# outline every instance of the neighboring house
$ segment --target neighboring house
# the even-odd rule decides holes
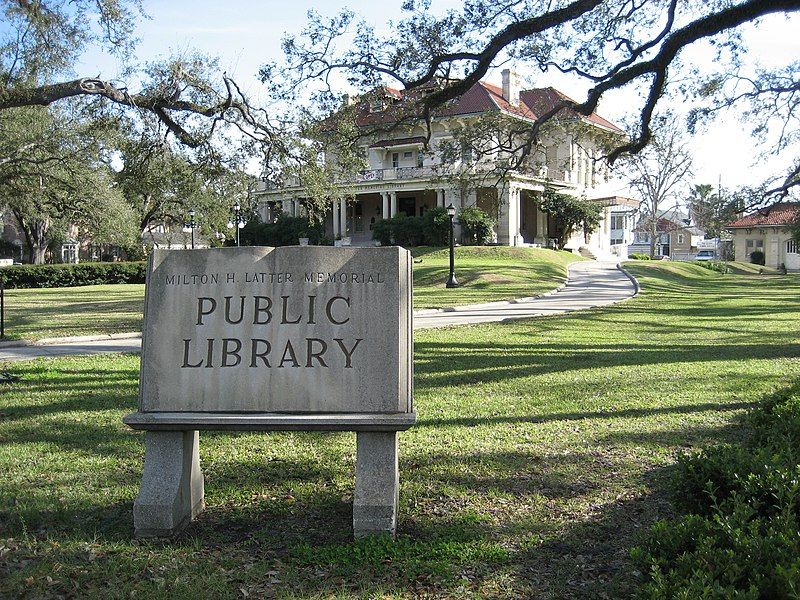
[[[675,260],[690,260],[695,256],[699,248],[705,248],[703,241],[705,237],[705,232],[692,224],[689,215],[676,208],[659,211],[657,220],[656,233],[655,255],[668,257]],[[641,217],[634,230],[634,242],[629,247],[629,252],[650,254],[651,220],[650,215],[646,214]]]
[[[504,245],[549,245],[555,236],[552,220],[538,208],[537,200],[548,185],[566,193],[597,200],[604,205],[603,225],[585,241],[582,233],[567,245],[574,250],[584,244],[602,254],[610,254],[611,247],[631,241],[633,224],[630,214],[633,201],[612,196],[610,190],[620,187],[608,184],[610,178],[608,166],[602,155],[600,139],[624,137],[624,131],[595,113],[586,117],[564,110],[541,135],[541,146],[512,171],[498,168],[507,162],[510,154],[479,152],[467,145],[461,146],[461,152],[452,152],[458,137],[454,132],[467,130],[485,116],[508,118],[520,132],[567,97],[554,88],[522,90],[516,75],[508,69],[503,71],[502,88],[482,81],[477,83],[459,98],[436,113],[431,123],[431,137],[426,151],[427,130],[423,122],[387,133],[369,133],[371,125],[391,120],[392,110],[404,100],[404,91],[384,87],[377,96],[356,100],[357,124],[364,135],[362,149],[369,167],[346,185],[354,195],[354,201],[333,200],[325,222],[328,235],[335,237],[350,237],[355,245],[371,243],[374,223],[401,213],[418,216],[433,207],[445,207],[452,203],[457,209],[477,205],[496,218],[495,242]],[[293,215],[301,214],[305,191],[296,180],[276,186],[263,182],[257,193],[262,220],[269,221],[281,210]],[[445,152],[452,157],[446,161],[442,159]]]
[[[765,266],[778,269],[782,267],[794,271],[800,270],[800,255],[797,242],[793,239],[790,227],[800,215],[800,203],[779,203],[742,217],[726,225],[733,238],[735,260],[749,262],[751,254],[755,251],[764,252]]]

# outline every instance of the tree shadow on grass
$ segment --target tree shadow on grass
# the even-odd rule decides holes
[[[518,597],[583,598],[624,595],[634,581],[626,551],[655,518],[669,515],[666,486],[672,466],[644,468],[626,454],[607,453],[609,447],[626,442],[674,446],[725,439],[732,427],[720,426],[670,433],[667,440],[657,431],[623,440],[610,436],[594,450],[540,456],[534,449],[428,453],[422,448],[402,456],[399,537],[396,542],[352,541],[352,456],[343,462],[341,452],[325,453],[325,445],[341,445],[341,437],[318,434],[312,438],[322,461],[309,457],[260,462],[258,458],[222,460],[206,467],[208,508],[175,539],[129,546],[132,533],[132,499],[92,506],[95,490],[87,489],[80,502],[64,507],[33,506],[23,515],[26,522],[66,547],[71,540],[90,540],[98,548],[123,547],[128,556],[144,552],[161,567],[160,577],[214,577],[219,570],[233,571],[237,588],[260,589],[274,577],[264,569],[236,570],[236,564],[280,561],[287,592],[304,596],[338,594],[345,588],[364,595],[391,592],[435,596],[463,593],[464,586],[479,594],[484,585],[491,587],[500,572]],[[122,556],[107,556],[107,572],[131,582],[141,575]],[[5,537],[24,536],[22,512],[1,514]],[[67,571],[81,569],[88,559],[84,554],[67,551],[53,556]],[[111,472],[105,485],[131,485],[131,473]],[[200,434],[209,445],[231,442],[229,434]],[[603,489],[609,481],[626,490],[640,490],[618,498]],[[179,551],[188,561],[172,565],[167,558]],[[25,574],[36,567],[16,566]],[[297,488],[290,499],[284,492]],[[212,548],[221,558],[210,558]],[[246,437],[238,445],[251,443]]]
[[[783,344],[762,337],[760,343],[725,344],[720,342],[711,348],[697,344],[674,344],[669,347],[634,347],[624,344],[601,344],[595,345],[558,343],[503,344],[502,352],[481,342],[415,342],[415,370],[419,377],[416,382],[417,388],[422,389],[454,385],[465,385],[591,368],[608,367],[640,367],[648,365],[713,362],[800,357],[800,343]]]

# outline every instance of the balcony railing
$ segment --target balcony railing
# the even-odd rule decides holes
[[[340,179],[338,183],[353,182],[371,182],[405,180],[433,177],[437,176],[437,169],[427,166],[415,167],[400,167],[380,169],[362,170],[351,179]],[[532,167],[524,166],[515,170],[517,173],[540,178],[547,178],[547,167]],[[474,172],[488,172],[498,168],[493,164],[479,164],[471,165],[470,170]],[[296,177],[288,177],[281,187],[300,187],[300,180]],[[259,191],[279,189],[274,183],[261,181],[258,187]]]
[[[434,170],[430,167],[399,167],[395,168],[379,169],[365,170],[360,172],[356,180],[362,182],[375,181],[412,179],[423,177],[429,177],[435,175]]]

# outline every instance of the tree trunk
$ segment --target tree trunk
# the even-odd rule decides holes
[[[657,219],[651,217],[650,234],[650,257],[651,259],[655,257],[656,244],[657,238]]]
[[[49,231],[50,222],[49,219],[42,219],[34,218],[29,220],[23,219],[20,215],[15,214],[24,234],[27,248],[28,260],[31,264],[44,264],[48,243],[47,235]]]

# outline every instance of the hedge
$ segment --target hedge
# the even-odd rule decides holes
[[[646,543],[631,552],[639,570],[646,575],[637,597],[650,599],[673,598],[765,599],[796,598],[800,585],[800,427],[800,383],[796,383],[765,401],[748,416],[751,437],[743,444],[722,444],[680,459],[675,491],[677,506],[686,514],[678,520],[657,522]]]
[[[0,268],[0,275],[6,288],[52,288],[107,284],[136,283],[144,283],[147,263],[144,261],[130,262],[89,263],[71,264],[41,265],[20,265]]]

